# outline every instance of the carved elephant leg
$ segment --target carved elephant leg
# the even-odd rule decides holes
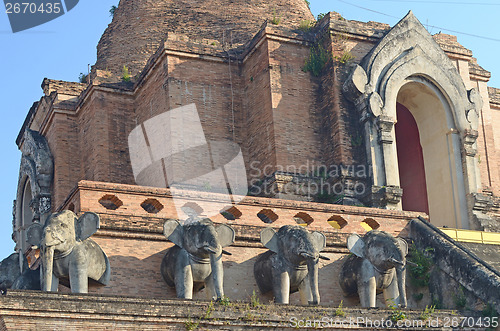
[[[88,267],[86,263],[83,259],[76,258],[74,261],[70,262],[69,271],[69,278],[71,286],[72,293],[88,293]]]
[[[376,280],[375,275],[365,280],[358,282],[358,291],[362,308],[376,307]]]
[[[220,299],[224,296],[223,283],[223,274],[222,253],[217,256],[215,254],[211,254],[210,257],[212,271],[209,277],[211,280],[212,286],[210,286],[212,293],[212,299]]]
[[[176,266],[174,279],[177,296],[179,298],[188,299],[192,299],[193,293],[193,278],[192,271],[189,258],[186,251],[180,251],[177,260],[177,266]]]
[[[206,278],[205,284],[207,300],[212,300],[216,299],[216,295],[214,287],[214,280],[212,275],[211,273],[207,279]]]
[[[276,303],[287,304],[289,303],[290,284],[290,280],[289,275],[287,271],[277,272],[273,277],[273,290],[275,298]]]
[[[59,291],[58,290],[59,282],[59,278],[58,278],[54,275],[52,275],[52,280],[51,287],[50,291],[55,292]]]
[[[383,292],[386,305],[387,306],[392,303],[396,305],[400,304],[399,303],[399,294],[397,278],[394,274],[392,280],[390,284]]]
[[[313,300],[313,298],[310,283],[308,277],[306,277],[300,284],[298,289],[299,289],[300,298],[303,305],[306,305]]]

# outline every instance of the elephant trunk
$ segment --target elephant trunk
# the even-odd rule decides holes
[[[404,308],[405,307],[407,306],[406,293],[406,279],[405,270],[406,270],[405,266],[401,266],[403,267],[397,267],[396,270],[397,278],[398,282],[399,298],[399,302],[400,306]]]
[[[316,259],[308,259],[307,263],[308,271],[308,275],[312,297],[312,301],[309,302],[309,304],[318,305],[320,302],[320,298],[318,284],[318,273],[319,275],[318,260]]]
[[[53,268],[54,246],[45,246],[45,244],[42,248],[42,291],[52,291]]]

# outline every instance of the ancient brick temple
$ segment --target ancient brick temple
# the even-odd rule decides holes
[[[163,237],[165,219],[186,219],[177,206],[192,203],[204,210],[204,204],[216,205],[219,212],[207,214],[215,223],[230,224],[236,232],[236,243],[226,248],[233,256],[224,256],[224,289],[231,300],[248,300],[255,290],[263,303],[272,298],[260,295],[252,273],[255,256],[265,251],[258,235],[263,228],[298,223],[326,234],[328,261],[321,261],[319,278],[322,307],[360,306],[356,298],[344,297],[338,283],[340,265],[347,254],[346,239],[350,233],[363,234],[372,229],[383,230],[439,252],[450,252],[451,259],[436,258],[431,284],[425,289],[408,288],[409,308],[422,308],[437,300],[446,308],[454,308],[454,301],[447,293],[463,288],[469,305],[479,310],[489,304],[500,312],[500,298],[490,288],[500,289],[500,273],[490,255],[476,257],[472,252],[490,251],[498,258],[500,223],[500,90],[487,85],[490,75],[454,36],[442,34],[430,35],[411,12],[393,27],[381,23],[349,21],[333,11],[316,21],[304,0],[121,1],[97,48],[98,59],[86,84],[44,79],[42,85],[45,96],[33,104],[16,141],[22,153],[13,227],[16,248],[34,268],[37,251],[27,241],[26,229],[34,222],[44,223],[51,213],[67,209],[80,213],[91,211],[100,215],[100,230],[92,237],[107,255],[112,269],[109,286],[90,286],[88,296],[73,298],[68,294],[34,294],[30,297],[21,292],[10,292],[1,304],[2,327],[17,329],[35,325],[85,327],[136,327],[139,320],[143,327],[165,328],[168,323],[185,323],[187,316],[160,274],[161,259],[172,244]],[[167,163],[176,168],[176,158],[154,168],[144,182],[136,163],[147,162],[154,143],[146,138],[142,149],[131,145],[131,132],[148,130],[148,120],[185,107],[196,110],[202,132],[191,126],[168,128],[187,137],[202,136],[211,151],[216,141],[236,146],[246,180],[243,192],[231,190],[232,198],[202,180],[174,192],[173,177]],[[190,153],[190,167],[207,169],[206,155]],[[447,237],[442,231],[456,239],[480,236],[468,249]],[[36,308],[45,299],[52,315]],[[198,312],[201,302],[181,303]],[[194,299],[206,299],[202,289]],[[298,295],[291,295],[291,303],[299,303]],[[419,301],[410,294],[423,292]],[[170,312],[161,305],[177,306]],[[226,171],[226,187],[232,172]],[[62,284],[58,292],[70,292]],[[56,302],[69,302],[64,308]]]

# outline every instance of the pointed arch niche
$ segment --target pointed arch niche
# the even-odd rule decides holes
[[[473,198],[481,186],[476,151],[478,116],[483,102],[475,89],[467,90],[458,71],[452,62],[411,12],[392,28],[352,71],[343,88],[344,95],[354,103],[361,116],[365,134],[365,141],[368,163],[373,168],[371,204],[376,207],[391,209],[404,209],[428,212],[432,224],[457,228],[477,228],[471,217],[475,211]],[[395,129],[399,119],[401,128]]]
[[[20,147],[22,154],[20,166],[17,194],[14,207],[13,238],[16,243],[16,251],[24,253],[31,247],[27,242],[27,229],[32,223],[37,222],[43,224],[50,213],[51,209],[51,190],[53,179],[53,158],[48,144],[45,138],[39,132],[28,129],[23,133],[22,143]]]

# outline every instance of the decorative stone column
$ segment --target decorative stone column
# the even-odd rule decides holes
[[[29,247],[26,241],[26,231],[30,224],[34,222],[38,222],[44,224],[51,211],[51,188],[53,180],[53,158],[46,139],[36,131],[26,129],[23,136],[20,147],[22,154],[19,176],[16,200],[14,202],[13,238],[16,243],[16,250],[21,250],[23,254]],[[26,191],[25,189],[28,182],[30,186],[31,194],[29,203],[32,213],[32,219],[26,219],[27,215],[23,215],[23,211],[25,199],[24,195]]]

